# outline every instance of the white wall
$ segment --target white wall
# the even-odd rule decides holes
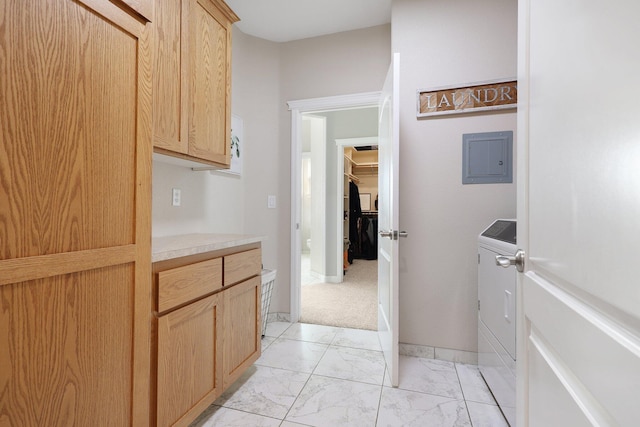
[[[500,217],[516,217],[516,184],[461,185],[462,137],[463,133],[514,130],[515,138],[516,112],[416,120],[416,91],[425,88],[450,85],[454,86],[493,79],[516,77],[517,43],[517,0],[425,0],[394,0],[392,12],[392,48],[401,55],[400,80],[400,227],[409,232],[409,237],[401,241],[400,284],[400,342],[471,351],[477,350],[477,234],[494,219]]]
[[[301,167],[302,183],[301,187],[302,191],[301,222],[300,245],[302,253],[308,254],[310,251],[307,242],[311,237],[311,169],[310,152],[302,152],[302,167]]]
[[[264,235],[268,238],[262,243],[264,267],[271,269],[277,268],[276,288],[280,286],[283,267],[280,263],[278,252],[283,241],[289,242],[288,237],[282,236],[278,228],[278,224],[282,216],[288,216],[289,211],[283,196],[278,186],[278,176],[282,170],[289,170],[288,149],[285,153],[280,149],[279,118],[281,101],[279,95],[280,53],[278,44],[246,35],[234,27],[233,36],[232,67],[232,112],[244,119],[244,136],[246,144],[243,171],[244,190],[236,196],[243,199],[244,211],[234,211],[234,215],[243,216],[245,233]],[[276,209],[267,209],[267,195],[276,195]]]
[[[326,135],[326,118],[322,117],[307,116],[303,118],[303,122],[307,122],[310,127],[310,143],[311,149],[310,153],[311,165],[311,232],[310,230],[311,245],[310,268],[312,273],[318,274],[322,277],[331,275],[327,270],[327,259],[326,254],[327,238],[327,223],[324,211],[326,207],[327,182],[326,175],[326,160],[327,156]]]
[[[375,91],[381,89],[389,62],[390,54],[390,25],[383,25],[365,29],[346,32],[284,43],[281,46],[282,69],[281,80],[281,97],[285,101]]]
[[[290,167],[291,131],[291,115],[287,108],[286,101],[376,91],[380,90],[384,81],[390,58],[390,25],[383,25],[370,28],[280,44],[280,80],[276,83],[280,89],[280,103],[275,106],[279,112],[280,135],[277,144],[279,155],[278,163],[280,167],[277,171],[280,216],[277,220],[278,246],[277,254],[278,264],[278,277],[271,303],[271,311],[290,313],[290,241],[291,237],[290,198],[291,174]],[[335,226],[327,229],[327,233],[335,233]],[[263,84],[268,85],[273,82],[265,80]],[[327,262],[334,262],[333,257],[329,257]],[[328,185],[328,190],[333,191],[332,185]]]
[[[152,216],[152,235],[156,237],[188,233],[243,233],[244,218],[244,203],[243,198],[236,196],[244,191],[244,182],[237,177],[229,175],[225,176],[218,172],[214,174],[208,171],[193,172],[188,168],[153,160]],[[181,206],[177,207],[172,206],[172,188],[179,188],[181,192]]]

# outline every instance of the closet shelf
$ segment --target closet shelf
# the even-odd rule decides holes
[[[378,167],[378,162],[361,162],[359,163],[354,161],[353,164],[356,167]]]
[[[377,174],[378,172],[378,165],[376,164],[377,165],[363,166],[359,167],[355,167],[352,169],[352,173],[359,175],[364,173],[364,174],[368,173],[373,174]]]
[[[359,179],[357,176],[350,173],[346,173],[345,171],[344,176],[346,177],[356,183],[356,184],[359,183],[360,180]]]
[[[378,167],[378,162],[376,161],[362,162],[358,162],[346,155],[344,155],[344,159],[350,163],[355,167]]]

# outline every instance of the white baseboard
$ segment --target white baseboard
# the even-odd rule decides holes
[[[267,323],[276,322],[291,322],[291,318],[290,313],[269,313],[267,316]]]
[[[449,349],[427,346],[401,343],[399,345],[399,351],[400,355],[406,356],[428,358],[466,364],[477,364],[478,360],[477,352],[473,352]]]
[[[403,343],[399,343],[399,354],[403,356],[420,357],[448,361],[457,363],[472,364],[478,365],[478,356],[477,352],[464,351],[421,345]],[[291,318],[290,313],[269,313],[267,317],[267,322],[291,322]]]

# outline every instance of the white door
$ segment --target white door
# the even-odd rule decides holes
[[[640,229],[640,30],[637,19],[640,14],[640,3],[636,0],[605,2],[594,0],[520,0],[518,78],[519,82],[518,141],[518,245],[526,252],[524,274],[518,274],[519,304],[517,426],[637,426],[640,420],[640,280],[638,276]]]
[[[398,196],[399,124],[399,54],[395,53],[381,95],[379,110],[379,138],[378,227],[380,235],[378,241],[378,331],[391,383],[394,387],[398,385],[399,330],[398,325],[398,248],[399,224],[398,220],[399,204]]]

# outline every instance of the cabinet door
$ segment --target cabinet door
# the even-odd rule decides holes
[[[153,14],[153,0],[121,0],[122,3],[129,7],[135,12],[147,20],[152,22]]]
[[[230,118],[230,76],[231,54],[231,22],[211,0],[189,0],[189,83],[189,114],[188,141],[189,155],[224,165],[230,165],[230,145],[231,141]]]
[[[258,276],[231,287],[223,291],[225,312],[224,323],[224,359],[223,388],[227,388],[231,384],[261,355],[261,278]]]
[[[219,350],[221,343],[219,328],[222,319],[219,294],[215,294],[158,318],[157,385],[157,426],[187,425],[209,406],[220,393],[222,368],[220,362],[221,354]]]
[[[148,425],[151,308],[150,231],[151,104],[150,50],[147,26],[114,3],[101,0],[72,0],[40,1],[4,0],[1,7],[0,66],[2,73],[0,89],[0,273],[0,425],[31,426]]]
[[[182,59],[188,56],[187,33],[189,0],[156,0],[154,25],[153,78],[153,143],[155,147],[185,154],[188,154],[186,105],[183,101],[188,89],[187,71],[188,61]]]

